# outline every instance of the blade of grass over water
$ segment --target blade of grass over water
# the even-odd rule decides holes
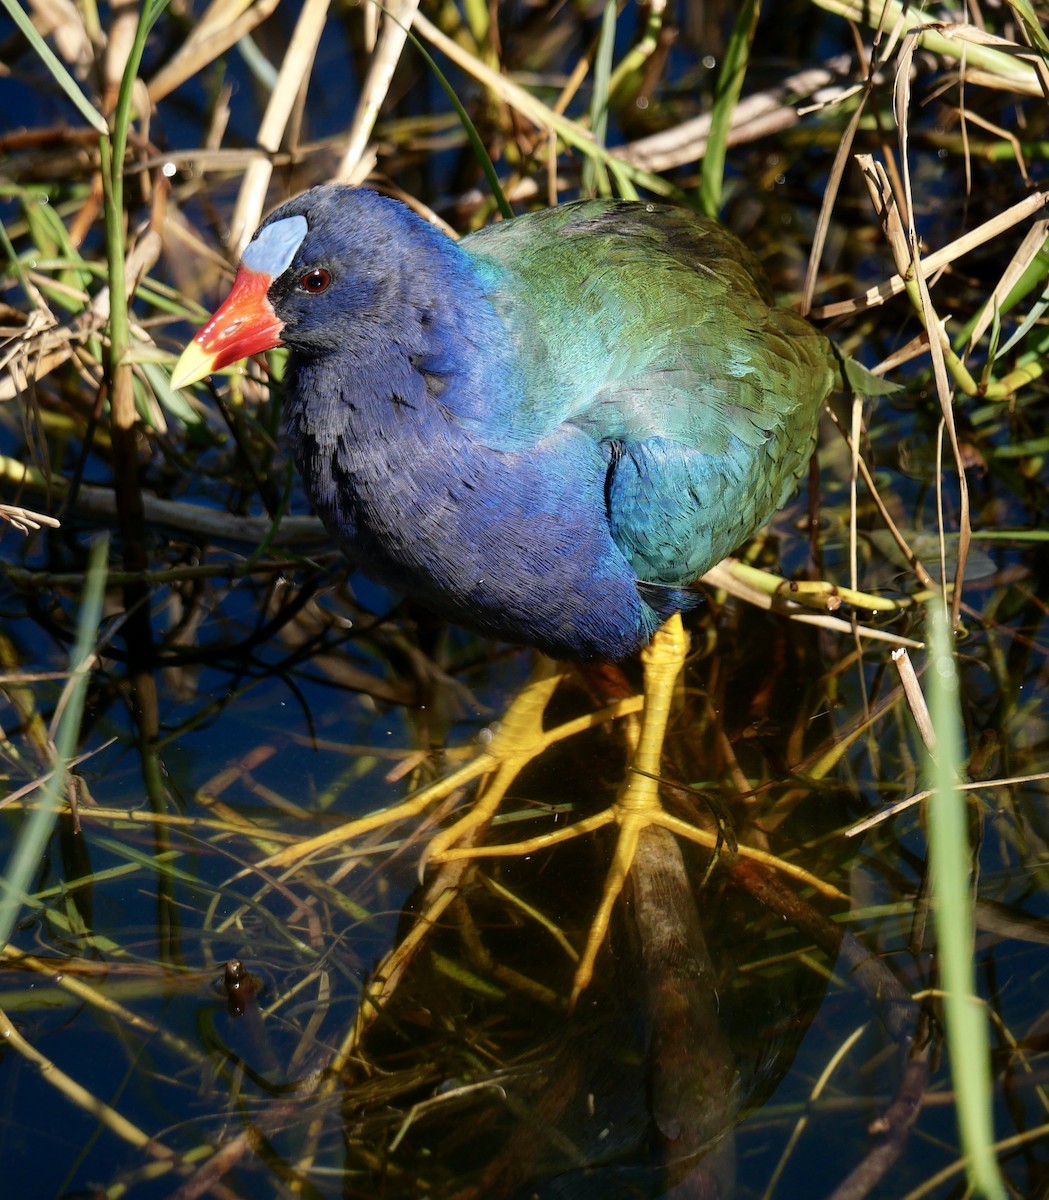
[[[26,38],[47,69],[70,101],[94,129],[104,136],[108,131],[106,120],[95,108],[84,94],[74,78],[40,35],[17,0],[0,0],[3,7]]]
[[[1041,25],[1044,20],[1044,12],[1041,20],[1028,0],[1006,0],[1009,7],[1019,16],[1024,28],[1024,32],[1031,45],[1041,51],[1043,55],[1049,55],[1049,39]]]
[[[959,705],[959,675],[947,617],[941,602],[929,605],[931,670],[926,675],[935,744],[933,752],[926,752],[926,776],[931,793],[928,803],[928,835],[940,980],[944,995],[944,1015],[959,1128],[972,1188],[988,1200],[1005,1200],[1006,1192],[995,1157],[990,1082],[990,1057],[986,1011],[975,988],[972,855],[969,839],[969,807],[966,794],[958,790],[964,766]]]
[[[166,8],[169,0],[151,0],[141,11],[121,75],[112,124],[112,137],[101,137],[99,145],[110,296],[109,324],[110,338],[105,364],[111,420],[115,499],[122,537],[124,570],[137,574],[148,568],[148,531],[138,467],[138,415],[135,402],[135,383],[130,354],[133,343],[130,319],[130,298],[125,268],[128,246],[125,234],[125,158],[134,116],[133,97],[149,32]],[[134,692],[134,707],[144,788],[155,812],[163,811],[165,804],[163,773],[155,745],[160,723],[156,678],[152,670],[155,649],[150,608],[150,585],[142,580],[125,584],[123,591],[125,615],[122,632],[133,667],[128,675]],[[164,841],[166,831],[157,830],[158,848]]]
[[[456,111],[478,163],[481,167],[503,218],[509,220],[515,215],[506,196],[495,167],[475,125],[453,86],[420,39],[409,30],[408,35],[416,49],[425,61]]]
[[[12,850],[4,873],[0,898],[0,946],[6,946],[10,939],[32,877],[38,869],[41,857],[53,831],[59,808],[66,797],[70,764],[75,757],[90,670],[95,654],[95,641],[101,617],[109,546],[108,536],[102,534],[93,544],[78,618],[76,642],[70,657],[70,672],[53,737],[54,753],[52,772],[41,790],[39,802],[30,813]]]
[[[125,260],[127,249],[124,226],[124,164],[133,112],[133,91],[149,31],[167,6],[167,0],[151,0],[141,13],[123,72],[113,115],[112,132],[100,138],[100,160],[104,201],[108,270],[110,339],[107,373],[113,417],[114,449],[117,454],[116,489],[124,531],[129,546],[139,545],[143,532],[142,504],[134,462],[135,449],[130,440],[136,419],[130,362],[126,358],[131,345]]]

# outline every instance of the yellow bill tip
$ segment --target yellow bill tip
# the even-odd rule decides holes
[[[171,375],[171,387],[175,390],[187,387],[204,378],[215,370],[216,356],[203,350],[195,339],[187,344]]]

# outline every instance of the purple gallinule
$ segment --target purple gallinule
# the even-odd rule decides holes
[[[765,523],[787,499],[811,454],[822,404],[843,381],[844,364],[828,340],[797,313],[776,305],[760,265],[733,235],[688,210],[653,203],[583,200],[496,223],[456,242],[402,204],[367,189],[330,185],[312,189],[270,213],[245,250],[232,292],[180,358],[171,383],[181,388],[243,357],[282,344],[290,349],[285,387],[285,430],[306,491],[329,531],[364,572],[464,626],[568,660],[617,660],[643,649],[646,695],[632,770],[614,807],[558,832],[504,847],[455,845],[492,813],[520,766],[565,730],[542,731],[542,713],[559,677],[548,667],[515,701],[492,744],[475,763],[425,793],[277,856],[279,863],[416,812],[472,775],[496,772],[475,808],[430,843],[429,858],[521,852],[616,821],[620,834],[603,899],[578,970],[573,997],[585,986],[643,828],[656,823],[692,838],[698,831],[662,809],[656,780],[672,691],[688,645],[679,614],[698,600],[693,582]]]

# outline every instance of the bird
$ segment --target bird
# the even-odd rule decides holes
[[[325,184],[292,198],[267,215],[242,254],[231,292],[177,360],[171,385],[184,388],[247,356],[285,345],[284,432],[309,500],[338,544],[364,573],[454,622],[492,638],[534,647],[556,661],[618,662],[641,650],[645,691],[633,766],[613,807],[556,833],[498,848],[457,844],[492,813],[519,767],[556,736],[542,729],[542,714],[560,676],[542,670],[512,705],[485,767],[498,763],[494,780],[472,811],[431,842],[432,860],[526,849],[614,822],[620,831],[605,887],[573,985],[573,1003],[587,983],[642,831],[655,823],[689,838],[694,827],[665,811],[657,795],[660,756],[673,690],[689,645],[680,616],[701,601],[695,581],[764,525],[787,501],[814,450],[820,413],[832,392],[850,386],[843,358],[827,337],[793,309],[777,304],[761,264],[733,233],[687,208],[645,201],[583,199],[497,221],[456,241],[405,204],[368,187]],[[373,827],[385,818],[377,813],[307,843],[313,849]],[[429,794],[395,807],[397,817],[421,810]]]

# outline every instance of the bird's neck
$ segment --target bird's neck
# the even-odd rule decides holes
[[[348,424],[378,435],[413,424],[420,431],[451,417],[466,435],[494,449],[518,449],[527,444],[527,434],[515,419],[523,393],[516,334],[510,332],[489,297],[495,284],[490,273],[482,273],[467,253],[435,229],[414,229],[415,243],[400,247],[390,260],[391,277],[397,280],[388,304],[368,318],[348,321],[339,345],[303,353],[291,352],[289,391],[297,402],[311,405],[307,423],[317,437],[334,436]]]
[[[347,538],[367,537],[369,530],[418,523],[449,472],[475,470],[480,459],[494,452],[476,433],[474,413],[481,413],[485,382],[491,383],[496,369],[477,370],[476,351],[469,343],[439,329],[437,319],[426,323],[427,338],[401,329],[399,337],[376,336],[362,355],[345,346],[340,353],[290,357],[286,383],[285,428],[289,445],[316,509],[330,529]]]
[[[449,494],[456,485],[484,492],[487,461],[499,453],[484,446],[428,392],[427,383],[389,348],[348,375],[334,359],[316,359],[291,366],[285,415],[286,435],[312,505],[330,532],[375,579],[396,590],[421,594],[421,581],[454,569],[461,535],[458,518],[449,520]],[[433,602],[439,609],[441,592],[461,584],[435,586]],[[429,556],[425,570],[418,558]]]

